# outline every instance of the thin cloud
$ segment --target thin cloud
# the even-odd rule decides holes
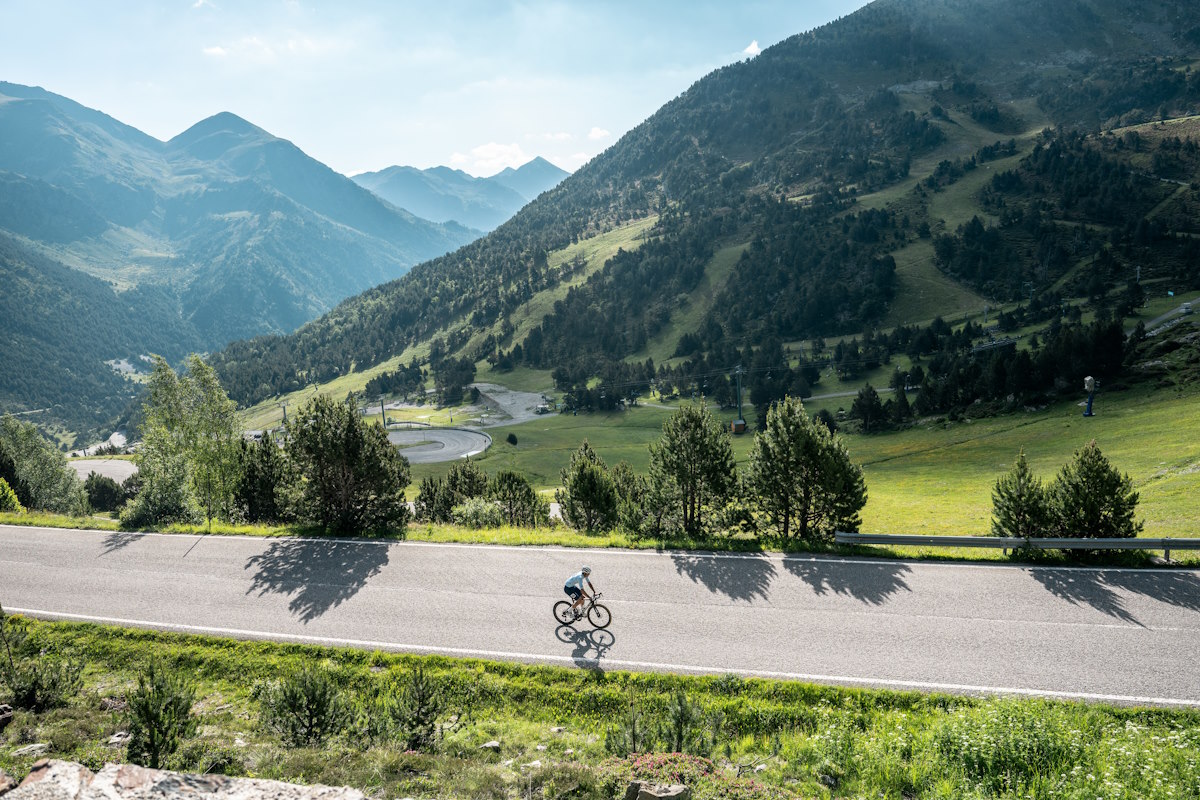
[[[234,41],[202,48],[202,52],[206,55],[214,57],[225,57],[243,62],[262,64],[274,63],[282,58],[301,59],[318,57],[348,48],[347,42],[335,39],[325,39],[297,34],[284,38],[273,40],[257,36],[246,36]]]
[[[532,160],[532,156],[528,155],[517,143],[507,144],[490,142],[473,148],[466,154],[455,152],[450,158],[451,165],[462,168],[473,175],[492,175],[508,167],[516,168]]]
[[[611,137],[612,134],[607,130],[598,127],[594,127],[588,132],[587,139],[595,141]]]
[[[753,40],[742,52],[746,55],[753,57],[761,53],[761,49],[757,40]]]

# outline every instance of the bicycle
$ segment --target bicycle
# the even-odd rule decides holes
[[[602,595],[601,593],[597,593],[589,597],[583,606],[577,610],[573,609],[571,601],[558,601],[553,608],[553,614],[556,621],[563,625],[570,625],[577,621],[585,616],[594,627],[601,629],[607,628],[611,621],[611,613],[606,606],[597,602]]]

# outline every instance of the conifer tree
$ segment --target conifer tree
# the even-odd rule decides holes
[[[836,530],[855,531],[860,523],[859,513],[866,502],[866,490],[861,469],[852,463],[843,442],[825,426],[809,417],[799,399],[787,397],[769,410],[764,428],[755,436],[745,482],[778,536],[785,542],[794,537],[805,538],[830,537]]]
[[[1041,480],[1034,475],[1027,462],[1024,451],[1020,450],[1012,469],[996,483],[993,492],[993,509],[992,532],[995,536],[1023,538],[1045,536],[1050,534],[1049,525],[1050,519],[1047,492]]]
[[[1135,538],[1144,526],[1133,518],[1139,498],[1128,475],[1122,474],[1112,466],[1094,441],[1077,451],[1072,461],[1064,465],[1049,491],[1050,505],[1057,534],[1064,537]]]

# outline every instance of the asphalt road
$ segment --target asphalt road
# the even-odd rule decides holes
[[[563,664],[588,668],[743,674],[833,683],[958,692],[1032,694],[1116,702],[1200,706],[1200,574],[1194,571],[1016,567],[855,559],[610,551],[90,532],[0,526],[0,603],[16,613],[228,635]],[[550,613],[564,579],[586,561],[615,618],[608,632],[556,625]]]
[[[132,461],[125,459],[103,458],[68,460],[68,466],[74,469],[80,479],[86,479],[90,472],[94,472],[112,479],[120,483],[137,472],[137,467]]]
[[[419,428],[409,430],[393,431],[388,433],[388,440],[396,445],[404,445],[401,453],[412,463],[435,463],[455,460],[479,454],[488,448],[492,442],[490,436],[481,432],[447,428]]]

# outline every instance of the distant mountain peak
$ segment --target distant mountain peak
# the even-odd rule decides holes
[[[568,174],[539,156],[518,169],[508,168],[491,177],[476,177],[448,165],[422,169],[405,166],[392,166],[377,172],[367,172],[352,176],[354,181],[399,207],[409,211],[420,217],[438,222],[456,221],[473,228],[491,230],[500,225],[540,193],[556,185]]]
[[[275,138],[268,132],[232,112],[222,111],[198,122],[169,141],[167,146],[173,149],[193,149],[199,142],[216,137],[225,141],[231,138],[241,140],[249,138]]]
[[[508,167],[487,179],[505,186],[520,194],[528,201],[533,199],[543,192],[555,186],[570,174],[543,158],[538,156],[517,168]]]

